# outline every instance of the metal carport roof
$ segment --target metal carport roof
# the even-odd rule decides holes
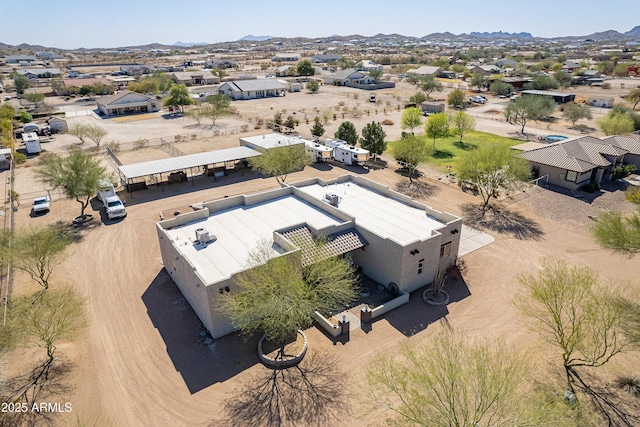
[[[133,164],[119,166],[120,172],[125,176],[127,180],[155,174],[165,173],[175,171],[212,164],[215,164],[244,159],[260,155],[260,152],[244,146],[188,155]]]

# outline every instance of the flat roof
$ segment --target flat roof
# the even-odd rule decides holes
[[[209,217],[165,230],[168,235],[175,243],[176,248],[192,263],[202,277],[205,283],[215,283],[228,278],[247,268],[249,254],[263,241],[273,242],[273,231],[305,223],[316,229],[342,224],[344,221],[291,194],[252,205],[242,205],[211,213]],[[195,230],[202,227],[216,237],[215,241],[206,245],[195,244]],[[272,255],[276,256],[279,252],[274,247]]]
[[[267,134],[255,136],[245,137],[240,138],[241,144],[244,140],[244,142],[264,149],[269,149],[284,146],[303,144],[305,140],[300,138],[295,138],[275,133],[270,133],[272,134]]]
[[[232,148],[169,158],[145,162],[119,166],[119,170],[124,174],[127,179],[131,179],[146,176],[208,165],[215,164],[244,159],[262,154],[246,146],[241,146]]]
[[[535,90],[531,89],[533,90],[525,90],[520,93],[536,95],[550,96],[559,97],[575,96],[575,94],[571,93],[567,93],[551,91],[539,90]]]
[[[432,232],[445,227],[444,223],[435,218],[428,216],[425,210],[410,205],[400,200],[389,197],[369,188],[361,186],[351,181],[326,185],[314,184],[297,187],[303,192],[322,201],[326,193],[333,193],[340,197],[338,209],[355,218],[356,225],[363,227],[384,238],[389,239],[404,245],[420,240],[428,239],[432,236]]]

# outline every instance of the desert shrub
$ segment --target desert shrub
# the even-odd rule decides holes
[[[148,146],[150,140],[141,138],[133,142],[133,146],[134,150],[136,150],[144,148]],[[178,141],[180,137],[181,136],[177,136],[176,140]]]
[[[241,126],[241,132],[247,132],[249,128],[249,125],[245,125],[247,124]]]
[[[26,162],[27,158],[28,157],[24,154],[19,152],[14,152],[13,155],[14,162],[18,165],[24,164]]]
[[[337,104],[341,107],[343,107],[345,104],[345,102],[343,101],[341,101]]]
[[[111,141],[104,144],[104,146],[108,148],[113,152],[119,152],[120,150],[120,143],[119,143],[115,141]]]
[[[640,187],[636,186],[630,186],[625,192],[625,196],[628,201],[632,203],[640,205]]]
[[[625,178],[636,171],[637,169],[635,165],[631,164],[625,164],[623,165],[614,167],[613,172],[613,179],[621,179]]]
[[[388,126],[390,126],[394,124],[394,122],[393,121],[389,119],[386,119],[382,121],[382,124]]]

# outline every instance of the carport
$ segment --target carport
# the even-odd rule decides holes
[[[129,193],[147,188],[147,181],[152,184],[163,185],[165,181],[169,184],[176,182],[186,181],[188,171],[193,185],[194,176],[200,174],[196,172],[203,171],[208,176],[217,177],[219,173],[224,174],[226,170],[235,168],[237,163],[261,154],[260,152],[244,146],[233,148],[180,156],[145,162],[118,166],[120,178]]]

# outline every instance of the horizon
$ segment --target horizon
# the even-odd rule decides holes
[[[367,2],[367,11],[356,5],[328,1],[321,9],[314,5],[298,4],[290,8],[277,8],[270,4],[253,0],[248,0],[242,4],[242,11],[253,10],[251,17],[239,16],[234,7],[217,7],[209,2],[191,2],[188,9],[175,9],[173,2],[142,0],[134,3],[112,0],[107,10],[100,4],[71,1],[60,5],[40,0],[30,2],[30,8],[51,20],[53,29],[63,26],[61,31],[46,31],[47,25],[43,23],[39,30],[25,34],[25,22],[19,19],[3,22],[3,33],[0,42],[14,46],[24,44],[69,50],[80,49],[100,49],[153,44],[172,45],[178,42],[211,44],[236,41],[247,35],[267,35],[277,38],[323,38],[338,34],[342,36],[357,35],[368,37],[381,33],[416,37],[445,32],[456,34],[479,32],[529,33],[538,38],[552,38],[570,36],[586,36],[594,33],[612,30],[625,33],[640,24],[640,1],[629,5],[627,0],[611,0],[604,9],[594,0],[558,2],[554,0],[538,0],[534,10],[520,11],[517,6],[510,5],[503,17],[504,2],[500,0],[486,0],[481,3],[471,0],[458,0],[454,12],[464,9],[464,16],[449,14],[452,9],[440,4],[430,7],[426,2],[415,4],[400,3],[391,9],[379,0]],[[100,23],[86,17],[102,15],[106,18]],[[309,22],[322,23],[319,28],[310,26]],[[175,20],[182,13],[184,20]],[[177,30],[169,30],[173,25]]]

